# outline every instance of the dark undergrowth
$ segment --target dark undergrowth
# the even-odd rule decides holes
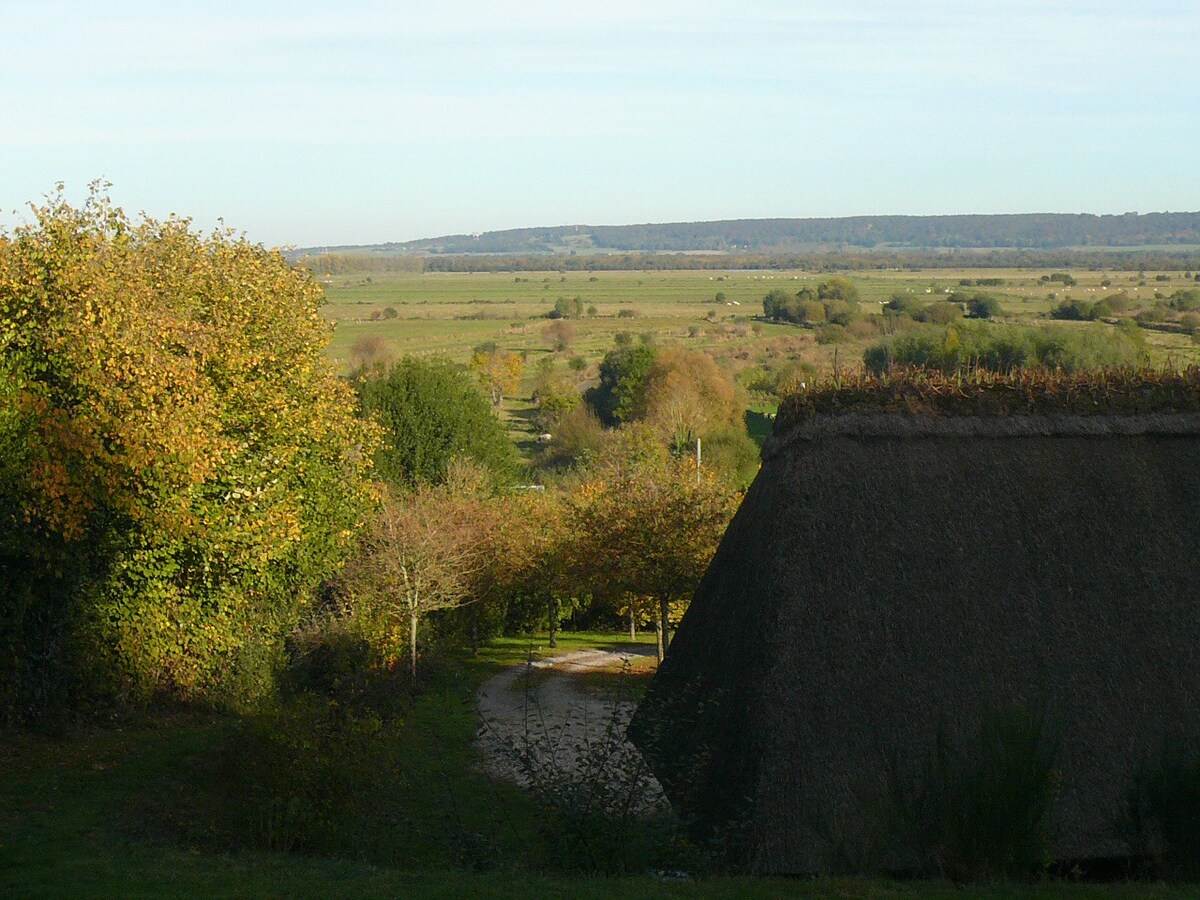
[[[578,791],[587,791],[587,777],[547,782],[535,793],[492,782],[474,769],[475,691],[483,679],[530,650],[518,640],[495,645],[477,660],[444,658],[416,695],[387,668],[341,676],[321,690],[298,686],[275,712],[240,717],[176,707],[68,727],[53,735],[27,732],[0,733],[0,895],[28,897],[88,896],[437,897],[862,897],[1194,897],[1194,887],[1139,883],[1101,885],[1053,881],[958,888],[949,883],[708,877],[674,880],[671,830],[660,820],[645,827],[623,818],[620,832],[604,832],[613,822],[602,807],[581,814]],[[601,643],[593,636],[564,641],[569,649]],[[624,875],[613,875],[611,859],[623,858]]]

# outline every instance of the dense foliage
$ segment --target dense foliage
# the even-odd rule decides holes
[[[318,313],[321,290],[280,256],[223,231],[203,237],[182,220],[132,222],[97,194],[78,210],[56,195],[0,246],[0,649],[0,713],[9,718],[30,718],[68,700],[112,694],[139,700],[160,693],[232,703],[246,703],[270,690],[285,635],[316,588],[343,559],[371,498],[365,477],[375,439],[373,428],[355,418],[351,390],[333,375],[324,353],[331,329]]]
[[[363,409],[384,427],[384,440],[376,456],[377,475],[394,487],[444,483],[451,461],[464,456],[495,472],[502,479],[514,473],[518,465],[516,450],[469,371],[446,360],[405,357],[392,366],[359,371],[354,379]]]
[[[818,284],[817,288],[804,287],[794,295],[783,289],[775,288],[762,299],[765,318],[801,324],[818,325],[826,322],[844,327],[859,317],[859,292],[853,281],[844,277],[836,276]]]
[[[920,367],[950,373],[965,369],[984,369],[998,373],[1039,366],[1073,373],[1097,368],[1136,365],[1143,361],[1143,338],[1135,327],[1102,332],[1078,329],[1035,328],[963,322],[949,327],[915,329],[887,339],[868,348],[864,353],[864,364],[868,372],[879,375],[893,368]]]

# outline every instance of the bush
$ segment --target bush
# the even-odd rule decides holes
[[[827,324],[818,328],[815,335],[817,343],[822,345],[846,343],[852,339],[846,328],[839,324]]]
[[[948,301],[940,301],[925,306],[913,317],[918,321],[933,324],[947,324],[962,320],[964,316],[962,308],[960,304]]]
[[[739,425],[712,432],[702,439],[702,463],[715,471],[730,484],[740,489],[745,489],[753,479],[760,465],[760,454],[758,446],[749,436],[743,426]]]
[[[1099,327],[1083,329],[1044,329],[965,322],[947,329],[925,328],[882,341],[864,351],[864,365],[869,373],[880,375],[892,367],[921,367],[949,373],[969,368],[980,368],[995,372],[1009,372],[1016,369],[1040,366],[1072,372],[1108,367],[1130,366],[1142,360],[1144,340],[1129,333],[1134,324],[1108,331]]]
[[[883,311],[885,316],[907,316],[912,317],[922,309],[925,304],[915,295],[898,292],[893,294],[889,301],[884,304]]]
[[[1002,315],[1003,311],[1002,305],[998,298],[987,294],[975,294],[966,300],[969,317],[979,319],[991,319]]]
[[[825,318],[830,324],[845,327],[858,318],[860,314],[858,303],[841,300],[829,300],[825,305]]]
[[[1076,298],[1064,298],[1055,309],[1051,311],[1051,318],[1068,321],[1088,321],[1097,317],[1093,305],[1083,300]]]

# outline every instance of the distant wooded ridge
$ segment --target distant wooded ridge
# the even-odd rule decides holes
[[[362,246],[310,248],[309,252],[348,250],[425,255],[643,253],[715,252],[720,253],[775,252],[839,248],[857,248],[878,250],[915,248],[1016,249],[1171,247],[1200,245],[1200,212],[1107,215],[1071,214],[950,215],[946,216],[866,216],[835,218],[748,219],[704,222],[602,226],[583,225],[513,229]]]

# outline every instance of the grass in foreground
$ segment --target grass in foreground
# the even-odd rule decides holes
[[[530,874],[543,869],[544,818],[529,798],[514,789],[490,784],[471,770],[474,728],[473,691],[486,676],[529,657],[531,641],[511,638],[490,646],[477,661],[446,667],[404,713],[395,761],[406,770],[398,798],[404,818],[391,864],[257,850],[221,841],[226,808],[213,766],[245,721],[194,710],[158,710],[102,726],[83,727],[58,736],[11,733],[0,736],[0,896],[220,897],[596,897],[837,897],[869,900],[912,897],[1179,898],[1196,896],[1196,887],[1147,884],[1077,885],[1054,883],[958,888],[945,884],[833,879],[757,879],[722,877],[690,882],[665,881],[648,875],[628,878]],[[558,652],[624,643],[617,635],[562,635]],[[463,853],[473,842],[486,853]],[[532,652],[546,655],[543,639]]]

